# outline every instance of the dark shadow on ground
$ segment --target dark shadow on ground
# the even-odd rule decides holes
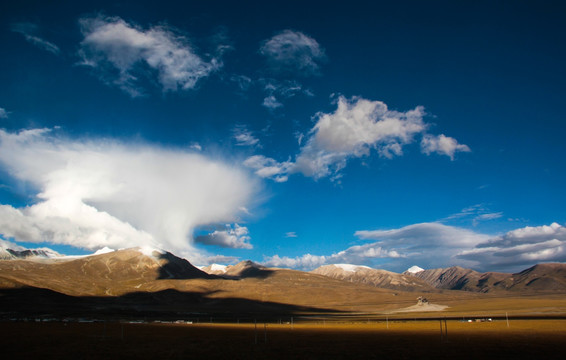
[[[0,289],[0,319],[45,318],[63,318],[67,317],[82,318],[111,319],[153,319],[157,320],[172,319],[195,316],[218,316],[226,318],[248,316],[290,316],[295,314],[314,313],[339,313],[332,310],[271,302],[265,302],[241,298],[233,298],[215,297],[216,292],[183,292],[173,289],[169,289],[156,292],[143,292],[129,293],[122,296],[108,297],[87,296],[81,297],[70,296],[46,289],[29,287],[10,289]]]

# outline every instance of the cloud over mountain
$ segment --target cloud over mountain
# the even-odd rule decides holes
[[[113,248],[140,246],[156,246],[194,258],[198,255],[192,244],[192,234],[195,227],[235,221],[250,202],[254,193],[254,180],[249,178],[246,172],[233,165],[188,151],[163,148],[146,144],[121,142],[110,139],[95,139],[73,140],[57,135],[57,131],[46,129],[34,129],[11,133],[0,129],[0,162],[7,172],[17,180],[32,185],[35,202],[31,205],[19,208],[8,205],[0,205],[0,234],[17,241],[65,244],[94,250],[105,246]]]
[[[566,228],[558,223],[551,223],[553,224],[533,227],[528,226],[510,231],[503,235],[490,238],[471,249],[460,252],[457,257],[461,259],[475,261],[488,268],[503,269],[510,267],[519,267],[541,262],[566,262]]]
[[[285,266],[309,269],[326,264],[346,263],[362,265],[373,265],[386,262],[389,268],[399,271],[403,271],[416,262],[421,266],[428,268],[445,266],[455,261],[454,256],[465,249],[469,249],[483,241],[488,240],[489,236],[464,229],[445,225],[438,223],[421,223],[407,226],[399,229],[385,230],[357,231],[354,235],[362,240],[375,240],[372,242],[360,245],[356,245],[329,255],[314,255],[308,254],[294,258],[274,256],[266,259],[265,264],[275,266]],[[473,264],[460,259],[459,261],[468,265]]]
[[[500,236],[493,236],[458,227],[445,225],[440,223],[421,223],[407,226],[398,229],[357,231],[354,235],[362,240],[373,240],[373,242],[361,245],[356,245],[330,255],[317,255],[307,254],[293,258],[275,255],[264,259],[265,265],[308,269],[327,264],[348,263],[352,264],[376,266],[383,264],[394,271],[402,271],[415,264],[426,269],[441,268],[457,265],[476,269],[482,271],[517,271],[533,263],[550,262],[566,262],[566,228],[556,223],[544,226],[519,228]]]

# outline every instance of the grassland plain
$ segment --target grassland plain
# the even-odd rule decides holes
[[[341,322],[331,321],[285,324],[256,324],[135,324],[115,322],[101,323],[62,323],[0,322],[0,345],[4,359],[62,359],[66,358],[83,359],[115,358],[128,359],[291,359],[446,359],[450,358],[469,359],[563,359],[566,354],[566,320],[520,320],[510,319],[509,326],[505,320],[471,323],[452,320],[447,321],[447,331],[441,333],[439,320],[415,321],[355,321]]]

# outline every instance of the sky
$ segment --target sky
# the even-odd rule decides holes
[[[458,265],[482,271],[519,271],[540,262],[566,262],[566,154],[564,104],[566,97],[566,5],[559,1],[355,1],[177,1],[165,2],[131,1],[22,1],[0,4],[0,240],[2,247],[48,247],[64,254],[88,254],[103,248],[153,247],[170,251],[198,265],[229,264],[248,259],[269,266],[309,270],[325,264],[348,263],[401,272],[416,264],[424,269]]]

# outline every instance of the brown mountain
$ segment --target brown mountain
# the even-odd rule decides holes
[[[50,249],[46,248],[31,249],[19,250],[15,250],[7,248],[0,247],[0,260],[28,259],[34,258],[37,259],[46,259],[53,258],[62,257],[62,255]]]
[[[507,288],[513,291],[535,290],[554,291],[562,291],[566,290],[566,264],[560,263],[547,263],[545,264],[539,264],[513,275],[509,282],[513,281]]]
[[[553,298],[546,297],[542,303],[553,311],[564,306],[560,294],[565,292],[565,264],[543,264],[516,274],[480,273],[458,268],[437,271],[437,277],[430,280],[447,288],[474,289],[473,291],[435,291],[417,276],[427,272],[423,271],[411,276],[354,267],[359,278],[341,280],[318,274],[286,269],[266,268],[250,261],[245,261],[231,267],[221,276],[211,275],[197,269],[187,261],[165,252],[149,252],[138,249],[127,249],[99,255],[72,258],[0,260],[0,318],[30,314],[34,316],[66,316],[170,318],[197,316],[212,314],[223,316],[282,315],[309,313],[384,313],[410,308],[417,299],[415,292],[403,291],[420,289],[432,303],[456,307],[466,304],[467,308],[484,310],[488,305],[499,311],[498,302],[491,303],[492,295],[483,295],[478,289],[483,288],[505,298],[518,299],[517,295],[527,291],[537,295],[551,290]],[[526,300],[519,296],[522,305]],[[534,296],[531,301],[540,301]]]
[[[42,261],[16,260],[0,261],[0,281],[18,283],[25,286],[49,289],[69,295],[78,296],[120,295],[141,290],[157,290],[154,280],[161,279],[209,279],[214,277],[196,268],[187,261],[179,258],[169,253],[162,253],[155,251],[148,255],[137,249],[128,249],[96,255],[74,258],[51,259]]]
[[[425,281],[413,276],[391,272],[385,270],[375,269],[363,266],[358,266],[346,264],[339,264],[335,265],[324,265],[310,272],[350,282],[367,284],[381,288],[396,290],[427,292],[435,291],[436,289]]]
[[[232,279],[240,279],[250,277],[265,277],[273,271],[265,267],[249,260],[245,260],[235,265],[231,265],[225,266],[215,264],[202,268],[202,271],[212,275],[217,275],[223,278]]]
[[[173,317],[183,314],[234,314],[259,313],[284,314],[306,312],[371,311],[392,309],[414,305],[415,295],[406,293],[393,294],[390,290],[332,279],[328,277],[294,270],[266,268],[250,261],[245,261],[231,267],[223,277],[208,274],[194,267],[187,261],[168,253],[153,252],[149,253],[134,249],[128,249],[108,253],[71,259],[67,258],[42,261],[18,260],[0,260],[0,307],[5,314],[15,312],[30,311],[61,314],[78,313],[131,314],[145,314],[142,316],[165,312]]]
[[[422,271],[412,274],[404,273],[422,280],[434,287],[439,289],[460,290],[488,293],[488,292],[511,291],[531,292],[538,291],[555,291],[566,292],[566,264],[558,263],[550,264],[539,264],[515,274],[492,272],[480,273],[470,269],[465,269],[457,266],[448,268],[431,269]]]

